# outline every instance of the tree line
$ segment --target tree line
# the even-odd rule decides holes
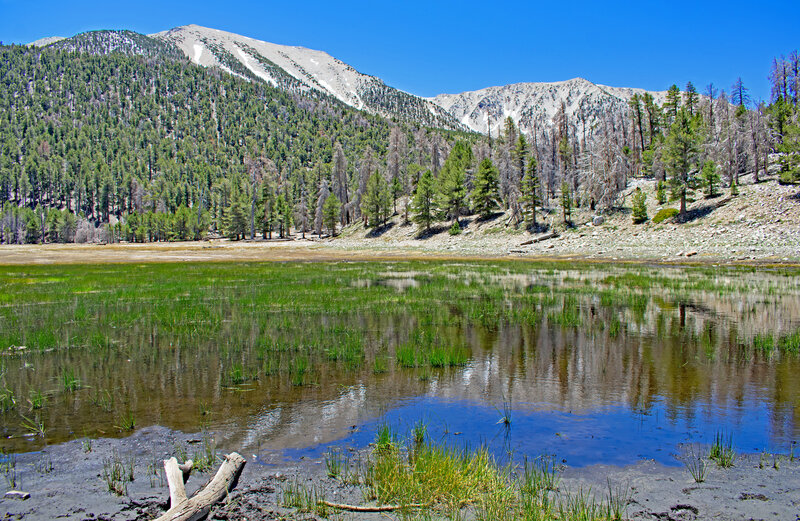
[[[633,95],[626,110],[603,113],[595,125],[584,125],[562,105],[551,127],[522,132],[510,117],[497,137],[431,129],[370,115],[313,92],[289,92],[179,60],[111,53],[98,55],[63,50],[0,46],[0,186],[0,240],[5,243],[48,242],[189,240],[223,235],[234,239],[329,233],[353,223],[380,228],[396,213],[425,232],[437,223],[449,223],[451,234],[460,232],[459,217],[474,213],[485,219],[505,211],[510,225],[541,229],[557,210],[567,224],[576,206],[596,211],[617,208],[632,176],[657,179],[659,198],[679,200],[681,213],[700,188],[712,197],[722,186],[735,191],[741,175],[750,174],[757,183],[777,160],[782,182],[799,181],[797,53],[774,60],[770,78],[773,87],[771,103],[753,103],[740,79],[726,93],[709,84],[702,94],[689,82],[682,91],[673,84],[661,104],[649,93]]]

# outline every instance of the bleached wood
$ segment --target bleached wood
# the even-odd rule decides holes
[[[165,459],[165,465],[171,500],[170,509],[155,521],[194,521],[204,518],[209,512],[212,506],[226,496],[235,486],[246,462],[242,456],[235,452],[226,456],[224,461],[211,481],[191,498],[186,498],[183,473],[175,458]]]

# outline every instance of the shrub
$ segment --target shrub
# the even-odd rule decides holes
[[[680,212],[674,208],[666,208],[661,210],[653,217],[652,221],[657,224],[662,222],[677,215]]]
[[[458,235],[462,232],[460,225],[458,221],[455,221],[449,230],[449,234],[452,236]]]

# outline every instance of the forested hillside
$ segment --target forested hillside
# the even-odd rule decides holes
[[[507,118],[499,137],[428,129],[358,111],[318,91],[274,88],[242,67],[240,71],[197,66],[167,42],[128,32],[103,31],[76,36],[42,49],[17,46],[0,46],[0,239],[3,243],[183,240],[225,235],[233,239],[327,231],[335,235],[337,227],[354,223],[380,227],[395,213],[418,224],[421,232],[442,221],[458,234],[460,215],[477,214],[487,218],[504,210],[509,225],[542,231],[541,213],[560,213],[565,226],[572,224],[571,213],[577,206],[599,213],[619,209],[620,195],[635,177],[657,180],[659,204],[675,200],[682,215],[688,201],[736,191],[742,175],[756,183],[775,172],[784,184],[800,181],[798,116],[799,62],[797,54],[775,60],[772,68],[773,98],[769,105],[753,103],[740,80],[724,93],[710,84],[701,95],[690,82],[683,90],[673,85],[660,106],[650,94],[634,95],[628,105],[597,113],[597,121],[589,126],[559,109],[549,126],[533,126]]]
[[[362,157],[374,158],[365,168],[376,169],[384,162],[392,124],[389,120],[352,109],[319,93],[290,94],[264,84],[191,64],[178,53],[163,52],[165,45],[145,37],[141,40],[98,38],[91,33],[42,50],[19,46],[0,47],[0,198],[3,202],[2,240],[6,243],[85,240],[158,240],[199,238],[210,232],[242,236],[249,228],[251,206],[261,214],[252,220],[262,222],[264,193],[282,205],[283,220],[293,220],[301,203],[312,216],[321,178],[330,177],[335,150],[344,185],[350,182]],[[447,150],[446,140],[421,131],[416,140],[424,145],[434,141]],[[394,133],[411,132],[406,127]],[[404,160],[411,151],[403,150]]]

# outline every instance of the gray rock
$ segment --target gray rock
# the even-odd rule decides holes
[[[599,226],[603,224],[604,222],[604,217],[599,215],[597,215],[593,217],[592,222],[593,226]]]

